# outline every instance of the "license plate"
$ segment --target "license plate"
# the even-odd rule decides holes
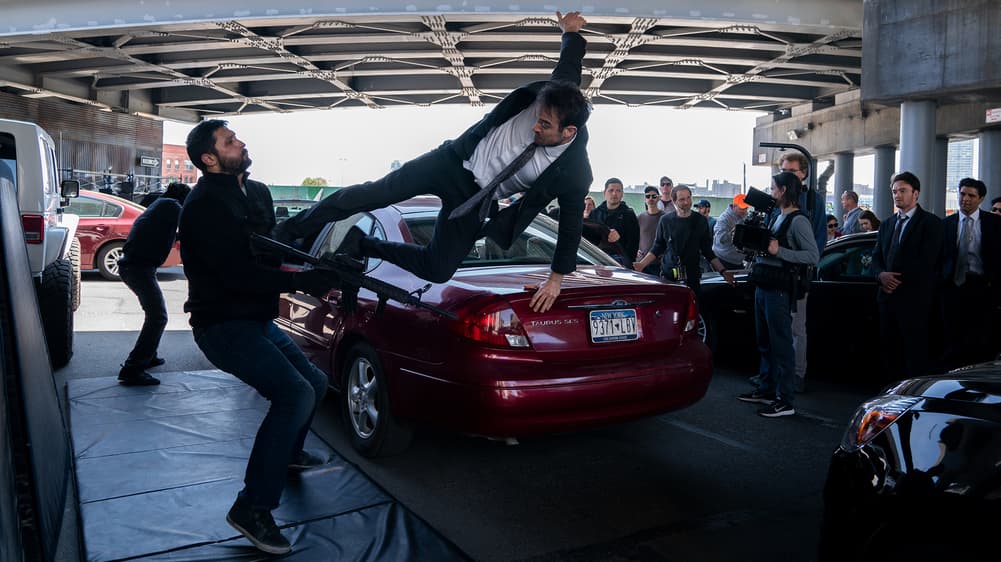
[[[599,310],[590,312],[590,332],[592,343],[605,343],[635,340],[639,338],[638,323],[635,309],[620,309],[618,310]]]

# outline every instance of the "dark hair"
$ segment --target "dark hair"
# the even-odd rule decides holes
[[[671,197],[672,201],[676,201],[678,194],[682,191],[688,191],[691,195],[691,189],[687,185],[681,184],[677,184],[672,187],[671,193]]]
[[[986,196],[987,192],[987,188],[985,183],[979,180],[971,178],[964,178],[960,180],[958,187],[960,190],[964,187],[975,187],[978,193],[978,196],[982,198]]]
[[[991,205],[1001,202],[1001,196],[1000,196],[991,200]]]
[[[579,128],[584,126],[590,114],[590,105],[578,86],[572,82],[558,80],[547,83],[537,95],[537,99],[542,105],[555,111],[560,120],[559,125],[561,129],[571,125]]]
[[[881,221],[878,218],[871,210],[865,209],[859,216],[859,220],[865,219],[869,221],[872,226],[873,230],[878,230]]]
[[[855,192],[851,190],[846,190],[841,194],[851,200],[855,203],[857,204],[859,200],[858,194]]]
[[[646,186],[644,189],[644,194],[649,193],[655,193],[659,195],[659,189],[655,186]]]
[[[173,182],[169,184],[162,197],[170,198],[176,200],[180,203],[183,204],[186,197],[190,193],[191,189],[187,184],[179,182]]]
[[[891,179],[891,186],[898,181],[901,181],[908,184],[916,191],[920,191],[920,181],[916,175],[908,171],[904,171],[894,175]]]
[[[215,142],[214,135],[215,131],[228,125],[228,121],[216,119],[210,119],[202,122],[195,126],[189,133],[186,139],[186,148],[189,159],[197,168],[203,172],[207,172],[207,167],[202,161],[201,156],[206,153],[211,154],[215,154]]]
[[[790,205],[799,207],[798,201],[800,193],[803,189],[802,183],[798,177],[792,172],[782,172],[772,176],[772,181],[780,188],[786,190],[778,201],[778,205],[782,207]]]
[[[607,180],[606,181],[604,185],[604,190],[607,190],[610,184],[617,183],[621,185],[623,185],[623,183],[621,179],[614,177],[612,177]]]
[[[826,217],[826,221],[824,221],[829,223],[829,222],[833,220],[837,225],[838,221],[836,217],[832,214],[827,214]]]

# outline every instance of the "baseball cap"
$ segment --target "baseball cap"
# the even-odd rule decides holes
[[[659,194],[659,189],[655,186],[646,186],[644,190],[644,194],[649,193],[654,193]]]
[[[701,199],[696,206],[697,208],[710,207],[711,209],[711,203],[706,199]]]
[[[739,208],[746,209],[751,206],[745,202],[745,194],[737,194],[733,199],[733,204]]]

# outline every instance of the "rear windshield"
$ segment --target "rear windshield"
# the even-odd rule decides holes
[[[463,261],[459,268],[478,267],[497,265],[517,265],[550,264],[556,247],[557,233],[557,222],[550,218],[540,214],[529,227],[514,240],[510,248],[504,250],[495,242],[488,238],[479,238]],[[432,215],[404,216],[407,226],[415,243],[425,245],[430,242],[434,229],[436,216]],[[587,240],[582,239],[577,252],[577,265],[600,265],[612,267],[620,267],[618,263]]]

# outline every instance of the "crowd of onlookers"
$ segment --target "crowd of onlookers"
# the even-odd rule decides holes
[[[847,190],[840,195],[844,214],[840,219],[819,209],[826,208],[821,196],[804,188],[810,172],[808,159],[797,153],[785,153],[779,165],[782,172],[772,177],[771,194],[778,204],[768,223],[774,243],[768,252],[748,252],[734,244],[735,227],[745,219],[751,207],[741,193],[716,217],[711,216],[711,203],[704,198],[693,206],[692,189],[663,176],[659,188],[648,185],[644,190],[645,209],[636,211],[623,201],[623,182],[614,176],[605,182],[602,203],[587,195],[584,213],[584,237],[603,249],[623,266],[690,286],[699,300],[702,272],[717,271],[733,284],[732,271],[749,269],[751,278],[763,279],[756,287],[756,313],[761,366],[755,379],[756,389],[739,399],[768,405],[760,413],[770,418],[793,414],[793,393],[804,389],[806,369],[806,294],[767,292],[767,277],[754,274],[770,262],[778,269],[796,270],[794,265],[816,265],[826,243],[839,237],[862,232],[878,232],[870,269],[878,279],[876,302],[879,310],[884,370],[914,376],[990,358],[999,352],[997,341],[1001,331],[993,325],[995,310],[1001,303],[998,287],[1001,263],[1001,196],[991,200],[990,212],[979,209],[986,197],[986,185],[969,177],[959,183],[959,210],[943,220],[917,205],[921,180],[907,171],[893,176],[890,185],[896,211],[881,220],[872,210],[860,208],[858,194]],[[937,357],[930,356],[929,323],[940,322],[947,336]],[[834,168],[828,168],[818,179],[824,185]]]

